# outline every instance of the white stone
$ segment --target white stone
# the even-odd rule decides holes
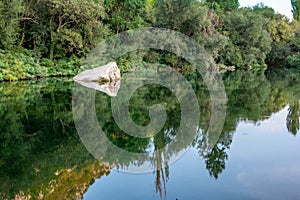
[[[118,80],[121,78],[120,71],[115,62],[111,62],[106,65],[89,70],[83,71],[73,78],[76,82],[110,82]]]
[[[114,96],[113,97],[117,96],[118,91],[120,87],[121,82],[120,79],[121,78],[120,71],[115,62],[111,62],[106,65],[92,69],[84,71],[80,73],[72,79],[76,82],[83,86],[103,92],[110,96]]]

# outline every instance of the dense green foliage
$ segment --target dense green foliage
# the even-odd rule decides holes
[[[228,11],[237,9],[239,6],[239,1],[237,0],[208,0],[205,2],[215,3],[219,4],[222,9]]]
[[[104,3],[107,16],[105,21],[106,23],[114,33],[117,33],[131,29],[138,28],[142,27],[146,25],[147,18],[146,7],[146,1],[144,0],[138,0],[140,1],[132,0],[105,0]]]
[[[22,5],[22,1],[14,0],[12,1],[1,1],[0,4],[0,42],[1,48],[12,48],[14,44],[16,44],[17,40],[19,36],[20,26],[20,17],[21,15],[24,11],[24,6]]]
[[[300,0],[292,0],[294,20],[292,21],[277,13],[271,8],[260,5],[250,8],[238,8],[238,0],[209,0],[205,2],[194,0],[76,0],[2,0],[0,4],[0,81],[12,81],[53,76],[72,76],[77,73],[84,58],[97,43],[112,35],[128,30],[148,26],[166,28],[181,32],[197,41],[208,51],[219,66],[226,67],[233,66],[247,68],[267,66],[271,67],[288,68],[292,71],[300,70]],[[94,161],[80,142],[74,127],[71,109],[71,90],[73,82],[54,80],[42,82],[1,83],[0,88],[1,97],[0,108],[0,170],[2,186],[0,192],[0,199],[5,193],[5,198],[12,198],[20,191],[39,187],[55,178],[55,172],[81,164],[82,169],[92,170]],[[258,122],[267,118],[284,107],[289,106],[286,122],[287,130],[295,136],[300,130],[299,74],[291,74],[283,69],[284,73],[266,72],[256,69],[252,71],[237,71],[233,73],[225,73],[223,77],[228,99],[227,114],[223,131],[217,144],[211,148],[204,145],[212,143],[215,136],[207,131],[210,117],[210,97],[197,74],[191,81],[199,102],[206,102],[200,106],[201,116],[198,128],[202,134],[193,142],[199,151],[199,155],[205,160],[206,168],[212,177],[217,178],[225,168],[228,157],[226,152],[230,147],[234,131],[239,121],[244,120]],[[163,102],[169,116],[163,130],[150,140],[131,137],[124,133],[114,122],[109,107],[111,100],[108,96],[96,94],[96,106],[98,118],[104,119],[100,123],[108,137],[115,145],[132,152],[146,152],[151,142],[157,150],[174,139],[182,140],[186,138],[175,138],[180,121],[175,117],[181,114],[174,96],[167,89],[154,85],[140,88],[131,100],[131,117],[139,126],[149,123],[148,109],[154,104]],[[184,60],[171,53],[157,50],[131,52],[119,58],[118,63],[122,71],[128,71],[132,66],[145,62],[159,62],[178,69],[184,74],[188,74],[195,69]],[[123,163],[119,163],[120,168],[136,161],[131,158],[124,158]],[[115,158],[111,158],[111,164],[119,159]],[[174,149],[175,154],[183,149]],[[155,162],[163,162],[161,158]]]
[[[291,0],[295,20],[291,21],[284,16],[276,13],[273,9],[260,4],[251,8],[238,8],[239,4],[237,0],[209,0],[205,1],[189,0],[126,0],[121,1],[111,0],[68,0],[63,2],[56,0],[17,0],[7,1],[0,1],[0,46],[2,57],[15,59],[22,69],[14,70],[15,65],[6,61],[0,67],[0,80],[12,80],[25,79],[42,76],[51,76],[56,74],[73,75],[78,69],[79,62],[78,58],[84,59],[85,55],[99,42],[112,35],[128,30],[148,26],[153,26],[166,28],[181,32],[193,38],[209,52],[219,66],[252,67],[280,67],[299,68],[300,31],[299,18],[299,0]],[[166,52],[152,50],[148,51],[131,52],[118,60],[122,70],[129,70],[131,65],[144,62],[159,62],[181,69],[190,68],[186,62],[176,56]],[[62,58],[64,64],[68,65],[66,71],[59,71],[61,67],[56,67]],[[29,60],[24,63],[22,59]]]
[[[246,66],[263,66],[267,55],[271,49],[271,39],[268,33],[263,26],[263,18],[252,11],[247,9],[243,9],[231,12],[227,17],[224,23],[224,33],[226,33],[230,39],[229,46],[225,47],[224,52],[221,57],[225,65]]]
[[[42,58],[38,64],[34,58],[34,52],[27,50],[22,50],[22,52],[4,51],[0,49],[0,81],[11,81],[32,79],[34,78],[46,76],[73,76],[77,74],[82,61],[83,60],[73,55],[69,58],[64,58],[57,60],[51,60],[46,58]]]

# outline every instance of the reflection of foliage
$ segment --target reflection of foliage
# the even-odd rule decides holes
[[[299,130],[299,125],[300,111],[300,107],[299,100],[294,100],[294,101],[290,103],[289,112],[286,120],[287,126],[288,131],[295,135],[296,135]]]
[[[79,140],[73,122],[71,108],[71,94],[72,82],[52,79],[36,82],[0,83],[0,165],[0,180],[3,184],[0,189],[0,193],[4,193],[6,198],[11,198],[21,191],[36,188],[34,195],[39,195],[39,189],[47,189],[49,181],[60,179],[53,174],[59,170],[63,176],[61,180],[65,180],[67,176],[79,182],[93,180],[82,176],[82,170],[89,169],[94,161]],[[209,122],[212,115],[209,92],[197,74],[187,78],[194,89],[200,105],[201,117],[197,128],[199,135],[196,145],[200,155],[205,161],[207,170],[212,177],[217,178],[224,169],[228,158],[227,152],[230,146],[237,124],[244,120],[256,122],[267,119],[272,113],[279,111],[289,103],[290,107],[287,119],[287,127],[291,133],[296,134],[299,129],[299,93],[300,89],[299,85],[298,74],[293,74],[293,79],[284,73],[265,71],[238,71],[230,73],[224,73],[223,77],[228,99],[227,108],[227,114],[222,134],[218,139],[214,133],[208,131]],[[104,130],[110,140],[118,146],[133,152],[145,152],[165,146],[173,140],[183,141],[187,139],[177,134],[181,114],[179,104],[175,96],[167,89],[157,85],[150,85],[140,88],[134,93],[130,102],[130,116],[137,125],[147,125],[150,120],[148,113],[150,107],[158,103],[163,105],[166,109],[168,118],[163,129],[151,139],[142,139],[131,137],[121,131],[115,123],[110,110],[110,97],[103,94],[97,93],[96,98],[96,109],[100,125]],[[156,185],[158,193],[163,196],[166,190],[166,183],[169,176],[168,161],[171,155],[162,152],[151,161],[157,166],[156,173]],[[142,164],[145,160],[135,160],[129,157],[124,159],[123,167],[133,163]],[[172,153],[180,152],[184,147],[179,145]],[[110,159],[112,163],[116,162],[118,155]],[[67,173],[66,169],[72,169],[77,165],[76,170]],[[72,185],[59,185],[64,190]],[[184,91],[180,91],[180,95],[185,95]],[[83,115],[90,114],[83,111]],[[103,147],[104,151],[110,151]],[[74,116],[79,118],[83,116]]]
[[[227,133],[225,129],[219,139],[216,145],[210,150],[204,149],[199,149],[199,153],[201,157],[203,157],[204,160],[206,165],[206,169],[207,169],[210,175],[216,179],[218,179],[219,175],[220,174],[221,174],[223,170],[225,170],[226,165],[225,161],[228,159],[228,155],[226,151],[229,149],[232,141],[232,133],[228,132]],[[205,137],[203,137],[202,140],[197,141],[199,142],[198,147],[204,146],[200,143],[205,142]]]
[[[140,153],[151,152],[154,144],[156,150],[165,147],[171,140],[175,138],[177,129],[180,121],[180,110],[175,97],[168,89],[157,85],[146,85],[135,91],[130,100],[129,111],[129,115],[136,124],[140,126],[144,126],[150,123],[149,111],[151,107],[156,104],[159,104],[165,107],[168,117],[163,128],[159,133],[149,132],[147,136],[148,138],[140,138],[134,137],[122,131],[114,121],[110,108],[110,98],[103,94],[97,92],[96,99],[96,105],[97,115],[101,127],[110,141],[121,149],[131,152]],[[117,155],[112,155],[107,161],[115,159],[119,156]],[[126,161],[118,163],[121,166],[126,165]],[[180,149],[175,150],[176,151],[180,151]],[[128,161],[130,164],[130,158]]]
[[[271,114],[279,111],[285,107],[291,100],[289,112],[287,119],[287,124],[288,130],[295,135],[299,129],[299,97],[297,96],[299,92],[299,82],[289,78],[299,76],[296,74],[287,75],[287,72],[269,71],[266,72],[262,71],[234,71],[236,72],[226,73],[223,76],[224,83],[226,87],[226,91],[228,100],[227,107],[227,114],[224,125],[222,134],[217,143],[213,148],[209,148],[211,141],[215,136],[214,133],[207,132],[207,124],[210,118],[209,110],[209,100],[205,101],[205,95],[201,96],[199,90],[197,93],[198,98],[201,97],[201,102],[208,102],[207,104],[202,104],[201,108],[202,118],[201,118],[199,135],[195,145],[199,152],[200,157],[204,158],[209,174],[215,178],[218,178],[219,174],[225,169],[225,161],[227,160],[228,156],[226,152],[229,148],[232,141],[233,134],[237,126],[240,121],[252,121],[255,123],[259,121],[267,119]]]
[[[1,94],[0,103],[0,177],[1,184],[0,193],[4,193],[6,198],[10,199],[20,191],[26,191],[31,188],[36,188],[47,182],[55,177],[54,173],[58,170],[63,170],[67,168],[72,168],[76,165],[84,161],[88,163],[93,160],[79,140],[76,133],[72,118],[71,105],[71,95],[72,81],[66,81],[58,79],[51,79],[34,82],[0,83],[0,90]],[[76,169],[87,167],[84,163]],[[32,198],[38,198],[33,193]]]
[[[299,78],[300,76],[299,72],[297,73],[293,73],[293,71],[283,71],[280,70],[276,71],[268,72],[267,75],[268,79],[273,83],[274,91],[272,94],[273,97],[278,97],[279,101],[277,101],[277,105],[281,105],[281,107],[283,107],[288,104],[289,104],[289,112],[286,121],[286,123],[288,131],[295,135],[296,135],[298,130],[299,130],[299,112],[300,86],[299,82],[300,82]],[[271,104],[276,107],[276,106],[275,102]]]
[[[108,175],[110,170],[110,166],[104,163],[96,162],[90,164],[85,163],[83,166],[75,166],[70,169],[65,169],[55,172],[55,178],[50,181],[45,185],[43,184],[41,188],[32,190],[32,188],[24,193],[28,196],[40,197],[38,199],[62,199],[60,198],[67,199],[80,199],[84,194],[92,183],[97,179],[98,179],[104,175]]]
[[[266,108],[269,106],[267,100],[270,95],[271,87],[270,83],[266,78],[263,70],[255,72],[256,71],[239,71],[232,73],[226,74],[224,82],[226,86],[226,91],[228,98],[228,102],[227,115],[234,115],[239,114],[238,118],[256,121],[261,120],[263,115],[269,115],[273,112],[266,113]],[[234,123],[230,119],[230,123]]]
[[[156,152],[156,156],[157,168],[155,172],[156,172],[156,178],[155,182],[156,190],[159,194],[161,199],[166,199],[166,195],[167,191],[166,186],[166,182],[168,181],[169,177],[169,167],[164,153]],[[164,169],[162,164],[165,160],[165,166]]]
[[[211,151],[209,154],[204,157],[206,165],[206,169],[208,170],[210,175],[214,177],[216,179],[218,179],[219,174],[225,169],[225,160],[229,159],[228,158],[228,156],[225,151],[227,149],[224,147],[218,147],[218,145],[216,145]]]
[[[97,94],[97,102],[101,102],[101,105],[97,103],[96,106],[98,111],[97,115],[103,129],[110,140],[112,142],[119,147],[128,151],[135,152],[141,152],[156,151],[154,155],[152,162],[153,166],[156,166],[155,173],[156,171],[156,177],[155,184],[157,193],[159,194],[161,199],[166,197],[166,182],[168,181],[169,173],[168,159],[171,155],[166,153],[165,151],[157,151],[164,147],[176,137],[176,133],[180,122],[180,112],[178,103],[174,94],[169,90],[161,86],[154,84],[146,85],[136,90],[131,97],[130,104],[129,115],[138,126],[147,126],[150,122],[149,111],[151,107],[156,104],[159,104],[165,107],[168,117],[163,128],[160,132],[156,133],[149,132],[149,136],[151,139],[136,138],[127,134],[120,130],[116,123],[113,122],[113,118],[111,112],[106,110],[108,103],[107,103],[110,99],[106,96],[102,94]],[[122,166],[127,164],[123,162],[117,164]],[[182,149],[175,149],[174,151],[180,151]],[[149,147],[155,148],[149,150]],[[151,134],[157,134],[154,136]],[[144,161],[139,161],[140,163]],[[173,153],[177,152],[170,152]]]

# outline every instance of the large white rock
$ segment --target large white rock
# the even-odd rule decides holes
[[[74,81],[85,87],[86,87],[100,91],[106,93],[107,95],[115,97],[117,94],[120,87],[121,82],[120,79],[121,78],[120,71],[115,62],[111,62],[104,66],[99,67],[89,70],[83,71],[73,78]]]
[[[115,62],[111,62],[106,65],[89,70],[84,71],[80,73],[76,76],[73,79],[78,82],[101,82],[99,83],[106,82],[110,82],[118,80],[121,78],[120,71]]]

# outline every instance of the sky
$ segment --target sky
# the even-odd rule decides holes
[[[277,12],[281,14],[285,15],[291,19],[293,18],[293,16],[291,10],[292,10],[291,5],[291,1],[289,0],[239,0],[240,6],[243,7],[253,6],[257,4],[262,2],[265,5],[269,7],[271,7]]]

